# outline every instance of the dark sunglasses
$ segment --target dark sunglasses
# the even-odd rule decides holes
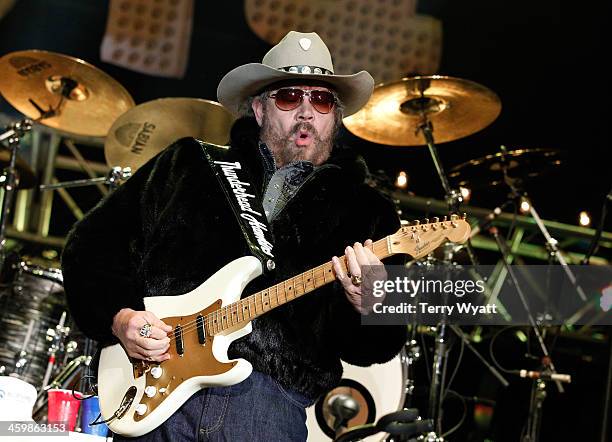
[[[314,109],[320,113],[325,114],[329,113],[333,108],[336,101],[334,94],[330,92],[321,90],[305,90],[293,88],[282,88],[269,95],[269,97],[274,99],[276,105],[280,110],[287,111],[293,110],[300,106],[305,96],[308,96],[310,102]]]

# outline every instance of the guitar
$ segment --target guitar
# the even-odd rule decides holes
[[[170,353],[171,359],[160,363],[131,359],[120,344],[106,347],[101,352],[98,374],[98,392],[102,417],[113,432],[133,437],[152,431],[174,413],[184,402],[201,388],[236,384],[246,379],[252,372],[252,365],[244,359],[228,360],[227,349],[233,341],[251,332],[251,320],[277,307],[301,297],[336,279],[330,261],[268,288],[241,299],[241,292],[247,284],[262,273],[261,261],[251,255],[237,259],[224,266],[193,291],[179,296],[144,297],[144,307],[172,327]],[[395,233],[373,243],[372,251],[380,260],[396,254],[407,254],[417,259],[425,256],[448,240],[455,243],[466,242],[471,230],[464,218],[452,214],[451,219],[402,227]],[[346,272],[346,257],[341,257],[341,262]]]

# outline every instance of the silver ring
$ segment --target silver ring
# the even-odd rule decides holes
[[[152,333],[152,325],[148,323],[147,323],[141,327],[139,331],[140,336],[147,338],[150,338]]]
[[[359,286],[361,285],[363,281],[361,276],[359,275],[352,275],[351,277],[351,281],[355,286]]]

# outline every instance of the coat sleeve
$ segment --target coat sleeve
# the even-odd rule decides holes
[[[74,226],[68,235],[66,245],[62,254],[62,267],[65,290],[70,311],[79,329],[87,336],[105,345],[117,342],[111,331],[113,317],[121,308],[131,308],[135,310],[144,310],[143,298],[146,294],[140,265],[144,248],[150,235],[149,228],[151,221],[167,193],[176,158],[180,154],[179,143],[170,147],[144,165],[125,183],[105,198]],[[142,207],[147,207],[146,213]]]
[[[341,359],[354,365],[363,366],[387,362],[397,355],[407,341],[408,333],[406,326],[384,325],[361,325],[361,314],[357,312],[347,299],[341,284],[336,280],[329,311],[329,319],[333,325],[330,339],[335,342]],[[377,193],[369,207],[371,216],[360,229],[364,231],[361,234],[364,239],[369,238],[377,240],[394,233],[400,228],[400,221],[392,202]],[[406,259],[402,256],[395,256],[385,260],[385,264],[403,264]]]

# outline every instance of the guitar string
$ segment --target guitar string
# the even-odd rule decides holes
[[[213,316],[218,314],[224,309],[226,313],[225,317],[231,317],[227,313],[232,314],[230,307],[234,306],[245,301],[248,306],[252,303],[246,300],[253,298],[253,305],[257,307],[257,301],[256,296],[268,292],[268,297],[270,297],[270,293],[272,288],[276,287],[276,297],[278,303],[279,290],[279,286],[283,285],[284,287],[285,299],[287,299],[286,292],[286,283],[301,276],[304,277],[306,273],[310,273],[314,274],[317,270],[324,268],[331,265],[331,260],[325,263],[294,277],[276,284],[269,288],[255,293],[221,308],[202,316],[203,320],[199,320],[204,323],[204,329],[207,324],[209,330],[212,326]],[[198,319],[185,323],[185,326],[181,326],[181,332],[182,336],[198,330]],[[416,226],[409,226],[411,229],[402,228],[401,237],[404,237],[417,231],[426,226],[436,224],[435,222],[431,224],[424,224]],[[308,292],[304,292],[297,297],[302,296],[336,279],[335,274],[332,274],[332,279],[327,282],[325,275],[327,272],[323,271],[323,284],[319,286],[315,285],[316,281],[316,277],[313,277],[313,289]],[[385,244],[385,249],[389,252],[386,244],[388,236],[373,243],[372,248]],[[260,302],[261,307],[262,313],[266,313],[276,307],[284,304],[290,301],[280,302],[275,306],[266,310]],[[176,334],[176,328],[172,331],[167,333],[167,337],[174,338]],[[233,324],[228,327],[221,325],[222,329],[231,328],[237,324]],[[448,225],[455,229],[458,226],[453,226],[451,221],[447,221]],[[340,259],[346,258],[344,254]],[[237,322],[249,322],[243,320]],[[443,225],[443,221],[438,224]],[[249,310],[249,316],[251,313],[249,308]],[[238,311],[236,308],[236,315]]]
[[[295,280],[301,277],[303,282],[307,274],[313,274],[312,290],[306,291],[299,295],[294,295],[294,299],[302,296],[336,279],[335,274],[331,274],[329,281],[326,269],[333,265],[331,260],[314,268],[272,286],[267,289],[257,292],[242,299],[202,316],[201,322],[210,329],[214,320],[213,316],[218,314],[224,310],[226,314],[221,320],[221,323],[226,317],[230,318],[233,313],[232,310],[236,309],[236,315],[238,311],[237,305],[242,303],[241,308],[245,304],[248,306],[253,305],[257,311],[257,305],[259,310],[264,313],[276,307],[284,304],[292,300],[287,300],[287,282],[291,282],[290,286],[296,285]],[[262,296],[266,291],[271,299],[271,292],[276,287],[276,293],[277,306],[266,309],[262,301],[258,303],[257,296]],[[198,329],[198,319],[185,323],[185,326],[181,326],[183,336]],[[387,238],[386,237],[372,244],[373,249],[384,244],[385,251],[388,251],[386,245]],[[315,275],[318,271],[322,271],[323,284],[317,286],[317,277]],[[167,333],[168,338],[175,338],[175,330]],[[279,295],[285,294],[286,302],[279,302]],[[338,259],[346,259],[345,254]],[[233,324],[226,328],[230,328],[237,324]],[[252,298],[253,302],[247,301]],[[279,289],[281,285],[284,289]],[[249,306],[249,316],[251,311]],[[239,322],[249,322],[244,320]],[[256,311],[258,317],[259,315]]]

